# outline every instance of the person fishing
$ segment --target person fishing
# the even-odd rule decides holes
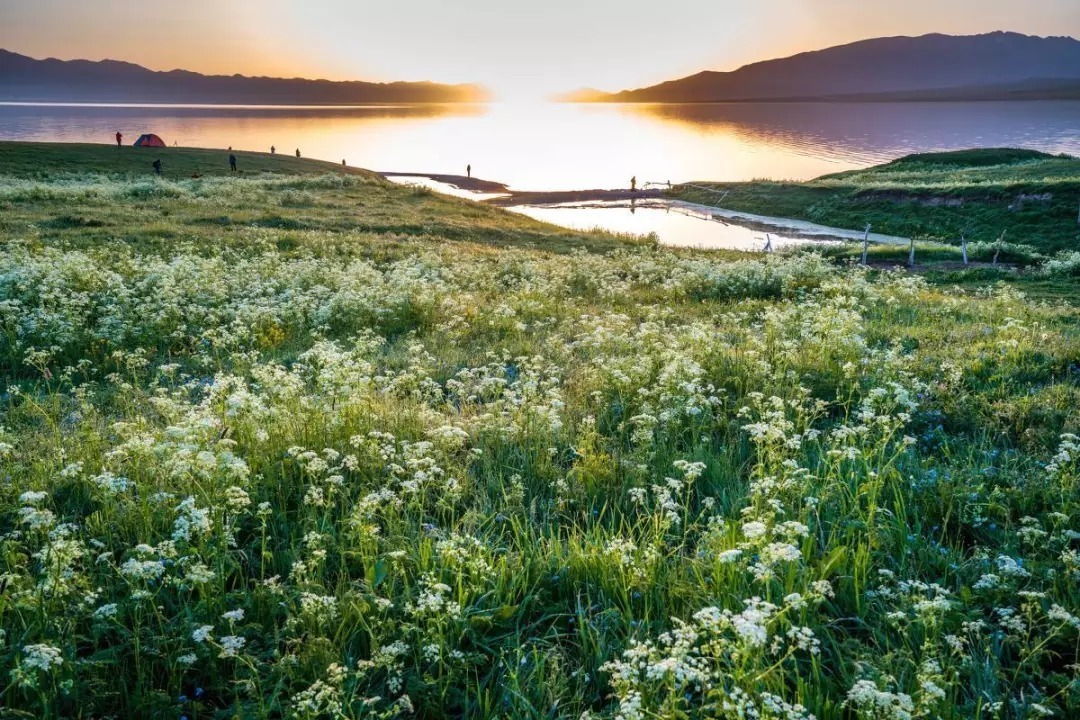
[[[115,135],[116,143],[118,148],[121,147],[122,143],[123,136],[121,132],[118,130]]]
[[[162,162],[159,157],[152,163],[152,167],[153,167],[156,175],[161,176],[162,174]]]
[[[237,160],[235,154],[230,153],[229,158],[230,170],[233,172],[237,171]]]

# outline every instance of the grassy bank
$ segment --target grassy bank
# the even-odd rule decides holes
[[[161,149],[48,143],[0,143],[0,176],[8,176],[0,192],[0,233],[41,236],[88,248],[119,241],[141,251],[188,242],[196,246],[244,243],[257,228],[275,231],[282,246],[290,244],[293,232],[362,232],[388,237],[430,237],[438,240],[484,242],[496,245],[538,246],[563,251],[579,248],[602,250],[626,246],[628,238],[593,234],[586,236],[511,213],[433,193],[427,189],[396,186],[371,172],[320,161],[257,153],[237,153],[240,173],[230,173],[227,151],[180,148]],[[165,167],[164,179],[156,178],[149,163],[161,156]],[[203,178],[190,177],[197,167]]]
[[[1076,717],[1080,712],[1080,558],[1080,309],[1029,300],[1009,287],[983,282],[934,286],[919,275],[844,268],[814,253],[769,256],[657,249],[604,235],[565,232],[495,209],[393,185],[360,171],[167,181],[80,168],[77,175],[0,178],[0,718],[99,718],[758,718],[762,720]]]
[[[694,183],[713,189],[709,192],[690,187],[676,188],[675,195],[685,200],[761,214],[802,219],[837,227],[861,230],[869,222],[876,233],[957,243],[962,234],[974,242],[993,242],[1005,231],[1007,240],[1047,253],[1080,248],[1080,160],[1023,150],[990,149],[910,156],[868,169],[828,175],[803,183],[760,181],[745,183]]]
[[[318,160],[298,159],[294,155],[233,151],[237,159],[237,174],[231,171],[228,161],[230,151],[221,149],[136,147],[126,144],[119,148],[112,145],[80,143],[30,143],[0,142],[0,174],[29,178],[44,179],[74,173],[93,173],[148,177],[154,174],[152,163],[157,159],[163,160],[163,178],[174,180],[190,178],[195,172],[208,177],[235,174],[246,176],[268,173],[296,175],[320,174],[329,172],[371,175],[366,171]]]

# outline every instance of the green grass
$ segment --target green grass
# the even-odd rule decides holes
[[[416,188],[389,183],[371,172],[318,161],[255,153],[237,153],[241,173],[229,173],[226,151],[179,148],[162,149],[45,143],[0,143],[0,175],[12,179],[0,192],[0,233],[32,238],[42,235],[87,247],[120,240],[139,250],[168,247],[178,241],[214,244],[250,236],[253,228],[287,231],[279,242],[288,244],[288,232],[361,232],[387,236],[438,238],[443,241],[477,241],[500,245],[538,246],[554,250],[600,250],[624,247],[634,240],[614,235],[584,234],[532,220],[524,216]],[[167,168],[163,178],[155,177],[148,163],[160,155]],[[199,167],[202,179],[189,177]]]
[[[203,176],[223,176],[233,174],[228,163],[229,151],[220,149],[135,147],[127,144],[119,148],[114,145],[78,143],[38,143],[0,142],[0,174],[27,178],[44,179],[80,173],[95,173],[136,177],[154,175],[152,164],[156,158],[162,160],[164,178],[174,180],[190,178],[197,170]],[[237,151],[231,153],[237,156],[238,173],[243,176],[271,173],[295,175],[342,173],[370,176],[371,172],[318,160],[298,159],[291,155]]]
[[[1059,301],[1073,288],[1069,276],[993,271],[925,275],[855,268],[813,252],[765,255],[668,250],[601,234],[565,232],[495,209],[398,186],[361,172],[163,180],[83,169],[44,178],[0,178],[0,718],[256,719],[475,718],[857,720],[1077,717],[1080,633],[1080,308]]]
[[[987,149],[915,155],[867,169],[829,175],[803,183],[760,181],[748,183],[695,183],[729,193],[720,202],[727,208],[769,215],[796,218],[838,227],[861,230],[869,222],[878,233],[957,243],[963,234],[971,241],[992,242],[1004,232],[1009,241],[1030,246],[1046,254],[1080,247],[1080,159],[1012,149]],[[675,188],[676,197],[707,204],[718,202],[718,195],[689,187]]]

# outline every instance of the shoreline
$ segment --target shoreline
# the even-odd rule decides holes
[[[796,232],[807,235],[819,236],[824,240],[863,241],[864,231],[843,229],[796,219],[760,215],[705,205],[677,199],[668,201],[673,205],[691,208],[709,213],[713,218],[717,216],[751,228],[766,231],[772,229]],[[868,236],[869,243],[881,245],[908,245],[910,238],[870,232]]]
[[[702,221],[729,222],[762,232],[791,233],[813,236],[821,240],[862,241],[864,231],[844,229],[792,218],[756,214],[697,203],[673,197],[665,190],[593,189],[579,190],[529,191],[512,190],[504,183],[457,175],[422,173],[381,172],[383,178],[424,178],[447,185],[461,191],[488,194],[497,193],[496,197],[474,199],[478,202],[506,209],[517,207],[568,208],[588,206],[593,204],[649,201],[642,208],[684,208],[700,215]],[[910,238],[871,232],[868,237],[871,243],[881,245],[906,245]]]

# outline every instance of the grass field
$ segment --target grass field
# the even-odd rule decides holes
[[[197,171],[205,177],[234,175],[247,176],[269,173],[297,175],[323,174],[328,172],[371,175],[366,171],[317,160],[299,159],[292,155],[233,151],[237,159],[238,173],[231,172],[228,160],[231,151],[217,149],[136,147],[126,144],[121,147],[98,144],[58,143],[26,143],[0,142],[0,169],[5,175],[37,179],[44,179],[76,173],[97,173],[130,177],[155,175],[152,163],[161,158],[163,165],[163,178],[173,180],[188,179]]]
[[[218,244],[229,237],[243,243],[255,227],[277,231],[278,242],[288,244],[293,233],[362,231],[382,236],[419,237],[564,249],[583,247],[581,234],[475,203],[461,202],[424,189],[395,186],[370,172],[315,160],[256,153],[237,153],[240,173],[230,174],[227,151],[177,148],[164,149],[45,143],[0,143],[0,174],[9,178],[0,191],[0,233],[41,235],[88,248],[119,239],[139,251],[172,246],[177,242]],[[600,250],[626,246],[628,238],[592,235],[587,247]],[[149,163],[159,155],[165,164],[164,183],[155,177]],[[203,178],[190,177],[197,167]]]
[[[724,194],[688,187],[676,188],[675,195],[687,200],[761,214],[802,219],[833,226],[860,230],[869,222],[878,233],[957,243],[963,234],[971,241],[990,243],[1005,233],[1008,241],[1029,246],[1047,254],[1080,248],[1080,159],[1022,150],[991,149],[909,156],[893,162],[866,169],[825,176],[805,183],[759,181],[748,183],[694,183]]]
[[[116,148],[90,149],[72,175],[34,161],[36,148],[0,148],[0,317],[0,718],[32,718],[716,718],[772,720],[1077,717],[1080,713],[1080,308],[1023,297],[1017,286],[1054,298],[1071,288],[1069,275],[1033,275],[1010,285],[969,272],[938,278],[849,267],[812,252],[773,256],[667,250],[606,235],[571,233],[502,211],[304,162],[275,174],[156,181],[109,159]],[[169,165],[203,162],[178,150]]]

